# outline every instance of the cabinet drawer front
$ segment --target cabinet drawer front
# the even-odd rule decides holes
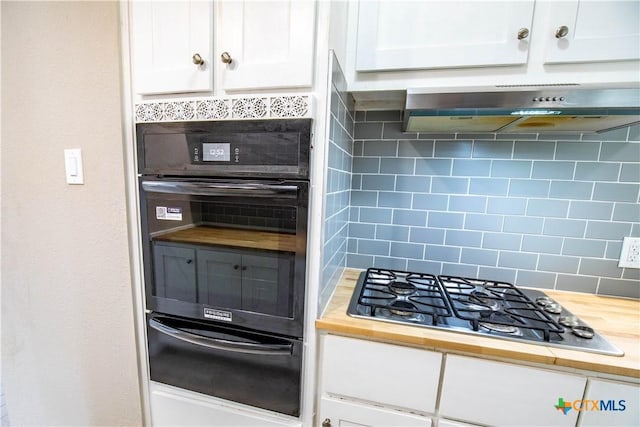
[[[251,427],[301,427],[300,423],[292,421],[279,420],[269,416],[260,414],[257,410],[244,410],[215,402],[193,393],[173,390],[152,382],[150,388],[151,424],[155,426],[201,426],[212,425],[215,421],[215,425]]]
[[[324,424],[327,420],[331,427],[429,427],[433,424],[430,418],[420,416],[387,409],[379,407],[368,406],[360,403],[325,397],[321,399],[321,406],[319,415],[316,425]]]
[[[442,354],[434,352],[331,335],[325,335],[323,339],[322,387],[325,392],[426,412],[434,412],[440,373]]]
[[[445,370],[441,394],[440,409],[441,416],[482,424],[497,425],[538,425],[575,426],[577,419],[576,411],[564,412],[555,408],[560,398],[567,401],[577,399],[583,395],[587,378],[529,367],[452,355],[448,355],[445,362]]]
[[[590,379],[584,399],[589,400],[603,401],[598,408],[599,410],[589,410],[583,411],[580,419],[579,426],[635,426],[640,425],[640,387],[636,384]],[[587,404],[591,408],[591,404]]]

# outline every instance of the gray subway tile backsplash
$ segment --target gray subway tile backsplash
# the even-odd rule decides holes
[[[514,197],[548,197],[551,182],[548,180],[518,179],[511,179],[508,192],[508,195]]]
[[[635,222],[640,221],[640,204],[636,203],[615,203],[613,214],[613,220],[616,221]]]
[[[542,236],[528,235],[524,235],[523,238],[521,250],[527,252],[554,254],[560,254],[563,242],[563,238],[559,237]]]
[[[583,219],[606,220],[610,219],[613,211],[614,203],[590,201],[571,201],[569,212],[569,217],[572,218]]]
[[[504,217],[499,215],[490,215],[476,214],[466,213],[464,220],[464,229],[470,230],[487,231],[501,231],[503,225]]]
[[[549,197],[556,199],[583,200],[591,200],[594,183],[586,181],[552,181],[550,186]]]
[[[408,242],[409,236],[410,227],[406,226],[384,225],[380,224],[375,227],[375,238],[381,240],[395,241]]]
[[[547,159],[552,160],[555,155],[556,142],[532,141],[515,141],[513,153],[513,159]]]
[[[628,236],[630,231],[631,223],[600,221],[588,221],[585,237],[587,238],[609,240],[622,240],[621,237]]]
[[[442,158],[470,158],[472,153],[472,142],[468,141],[460,141],[452,140],[448,141],[444,140],[440,140],[435,142],[435,156]]]
[[[563,218],[567,217],[570,204],[570,202],[566,200],[533,199],[528,199],[526,215],[530,216],[549,217],[559,217]]]
[[[637,202],[640,188],[637,184],[597,182],[595,185],[593,198],[597,200],[625,202]]]
[[[422,176],[414,176],[400,175],[396,177],[396,191],[403,191],[421,193],[426,193],[430,191],[431,179],[430,177]]]
[[[447,211],[448,199],[446,195],[414,193],[413,196],[412,208],[415,210],[424,210]]]
[[[605,250],[607,245],[605,240],[600,240],[578,239],[572,238],[564,239],[564,244],[562,250],[563,255],[598,258],[603,258],[605,254]]]
[[[488,195],[501,196],[508,195],[509,180],[505,178],[470,178],[470,184],[469,192],[472,194]]]
[[[631,182],[636,183],[640,182],[640,163],[633,163],[635,164],[628,163],[624,163],[621,168],[620,179],[621,182]]]
[[[456,194],[465,194],[468,192],[469,182],[469,178],[462,178],[434,176],[432,179],[431,192],[433,193]]]
[[[455,159],[453,163],[453,176],[473,176],[486,177],[490,175],[491,161],[487,160],[479,160],[459,159]]]
[[[614,142],[609,142],[601,144],[601,148],[599,160],[601,161],[636,162],[640,159],[640,144],[634,144]]]
[[[514,234],[499,232],[500,233],[492,232],[483,232],[482,248],[512,251],[519,251],[522,241],[522,234]]]
[[[449,246],[474,247],[481,247],[482,243],[482,234],[481,232],[451,229],[446,231],[445,244]]]
[[[533,164],[532,178],[535,179],[563,179],[561,180],[573,179],[575,167],[575,162],[557,161],[534,161]]]
[[[434,147],[434,141],[416,140],[398,140],[398,157],[423,158],[428,158],[433,157]]]
[[[586,229],[587,222],[583,220],[569,220],[563,219],[549,218],[544,221],[543,234],[552,236],[575,237],[583,237]]]
[[[640,125],[601,134],[537,134],[401,133],[400,111],[356,111],[351,114],[355,119],[352,151],[345,149],[343,134],[349,135],[349,126],[334,120],[342,129],[331,134],[340,140],[336,145],[343,153],[332,161],[351,176],[351,208],[347,210],[350,222],[348,245],[338,246],[346,248],[345,265],[357,268],[384,267],[503,280],[525,286],[640,298],[640,271],[616,267],[623,237],[640,234]],[[339,174],[331,178],[331,189],[339,193],[345,179]],[[333,211],[340,210],[340,203],[333,202]],[[344,165],[345,156],[351,163],[351,170]]]
[[[392,223],[396,225],[417,226],[422,227],[426,225],[427,219],[427,213],[425,212],[409,210],[401,209],[394,209]]]
[[[378,206],[383,207],[389,207],[405,209],[411,208],[412,200],[412,194],[407,192],[379,192],[378,202]]]
[[[449,195],[449,211],[469,212],[484,213],[487,209],[487,197],[483,196],[452,195]],[[444,205],[446,211],[446,199]],[[442,197],[447,197],[445,196],[439,196]]]
[[[598,159],[600,148],[600,142],[587,142],[583,141],[579,142],[574,141],[566,142],[559,141],[556,147],[555,160],[581,160],[585,161],[590,160],[596,161]],[[576,144],[580,144],[577,147]]]
[[[512,157],[513,143],[512,141],[476,141],[473,146],[473,158],[498,159],[509,159]]]
[[[492,214],[519,215],[524,215],[526,211],[527,200],[523,198],[507,198],[489,197],[488,202],[487,209],[487,213]]]
[[[516,178],[530,178],[533,162],[524,160],[492,160],[491,177]]]

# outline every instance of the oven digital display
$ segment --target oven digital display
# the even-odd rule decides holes
[[[230,161],[230,143],[202,143],[202,160],[206,162],[208,161],[212,162],[221,161],[227,162]]]

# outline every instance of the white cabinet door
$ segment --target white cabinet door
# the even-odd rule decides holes
[[[278,419],[272,416],[259,414],[257,411],[243,410],[207,401],[203,397],[190,392],[174,391],[156,383],[151,383],[150,392],[151,426],[194,426],[255,427],[302,427],[300,422],[292,420]]]
[[[134,91],[140,95],[153,94],[204,91],[211,91],[213,83],[211,61],[213,18],[212,2],[202,1],[135,1],[131,3],[131,27]],[[193,57],[197,53],[204,61],[203,65],[194,64]]]
[[[252,89],[266,89],[286,87],[300,87],[311,86],[312,81],[315,23],[315,4],[313,0],[284,0],[262,1],[221,1],[217,3],[217,23],[216,62],[221,74],[223,89],[229,91]],[[221,56],[226,51],[231,59],[231,63],[222,63]]]
[[[578,376],[511,364],[452,355],[447,354],[439,408],[441,416],[479,424],[518,426],[545,425],[564,426],[575,426],[577,419],[577,411],[564,411],[556,408],[561,397],[566,402],[582,398],[586,383],[586,378]]]
[[[424,412],[434,412],[439,381],[442,355],[436,352],[331,335],[324,335],[323,342],[321,368],[321,392],[350,397]]]
[[[388,409],[366,405],[360,403],[339,399],[323,397],[320,403],[320,410],[316,422],[316,426],[331,427],[417,427],[428,427],[432,425],[430,418]]]
[[[637,384],[633,384],[601,380],[597,379],[590,379],[587,387],[587,391],[581,409],[582,414],[578,425],[581,427],[594,426],[636,426],[640,425],[640,388]],[[597,411],[593,406],[593,401],[597,401]]]
[[[523,64],[527,62],[529,37],[518,39],[520,29],[531,31],[534,6],[534,0],[509,1],[505,0],[487,1],[420,1],[364,0],[359,3],[357,38],[356,71],[400,70]]]
[[[602,61],[636,60],[640,58],[640,2],[625,0],[564,0],[551,3],[549,11],[549,25],[545,37],[546,42],[545,63],[597,62]],[[564,26],[567,35],[556,34]]]

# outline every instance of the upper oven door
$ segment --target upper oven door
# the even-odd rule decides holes
[[[150,177],[140,177],[143,253],[147,308],[153,311],[204,320],[218,321],[268,332],[298,337],[302,336],[305,281],[308,181],[281,181],[162,179]]]
[[[143,175],[230,177],[309,179],[309,155],[311,132],[311,119],[290,119],[285,120],[197,122],[155,123],[141,123],[136,126],[137,137],[139,173]]]

